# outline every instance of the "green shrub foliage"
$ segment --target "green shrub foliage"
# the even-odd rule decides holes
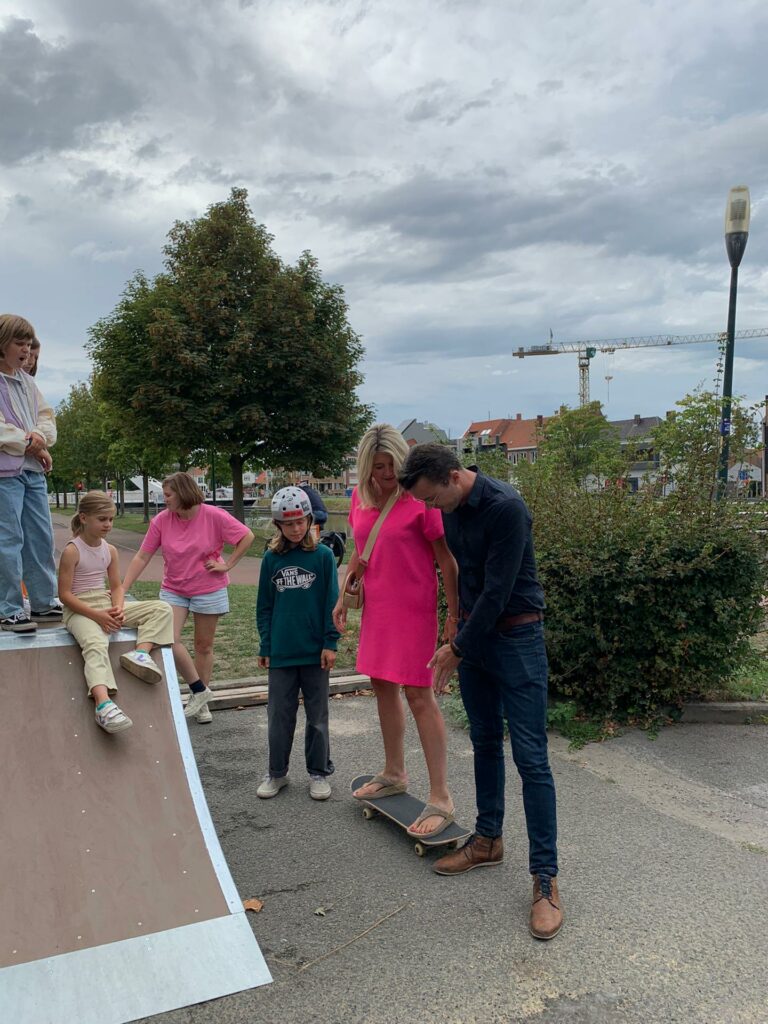
[[[740,503],[685,502],[629,492],[619,484],[592,493],[550,473],[534,474],[519,482],[533,514],[538,563],[547,602],[546,631],[553,694],[574,700],[586,715],[604,718],[652,720],[692,694],[717,687],[749,655],[749,640],[762,619],[759,601],[767,579],[762,542]]]

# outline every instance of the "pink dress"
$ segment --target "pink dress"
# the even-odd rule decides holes
[[[397,684],[423,687],[432,686],[432,671],[426,667],[435,650],[437,635],[437,594],[438,586],[432,542],[444,535],[441,513],[406,495],[394,505],[380,531],[364,576],[365,597],[357,659],[357,672]],[[379,512],[377,508],[361,508],[355,488],[351,501],[350,518],[357,554],[361,554]]]

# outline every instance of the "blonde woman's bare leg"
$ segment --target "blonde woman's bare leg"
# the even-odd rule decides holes
[[[445,723],[433,689],[429,687],[404,686],[406,698],[416,723],[428,770],[430,789],[426,802],[452,813],[454,806],[447,782],[447,737]],[[439,816],[429,816],[412,829],[416,833],[427,834],[438,828],[444,819]]]
[[[404,739],[406,722],[405,710],[400,691],[400,686],[381,679],[370,680],[377,700],[377,706],[384,748],[385,764],[380,774],[392,783],[408,783],[404,760]],[[353,795],[357,797],[375,796],[378,791],[383,788],[383,784],[369,783],[355,791]]]

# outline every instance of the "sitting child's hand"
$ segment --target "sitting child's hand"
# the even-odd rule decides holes
[[[110,634],[119,631],[121,627],[121,619],[113,613],[117,610],[113,608],[112,609],[95,611],[94,618],[105,633]]]

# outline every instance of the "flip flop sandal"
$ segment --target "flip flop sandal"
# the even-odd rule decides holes
[[[427,804],[414,822],[406,831],[407,835],[415,839],[430,839],[434,838],[444,831],[449,825],[455,821],[455,817],[453,811],[448,812],[431,804]],[[431,816],[438,816],[443,818],[443,822],[434,829],[428,832],[412,832],[413,827],[421,823]]]
[[[382,787],[374,793],[369,794],[365,796],[357,796],[353,795],[357,799],[363,800],[376,799],[383,797],[395,795],[406,792],[407,787],[405,783],[395,783],[383,776],[377,774],[365,783],[364,786],[376,784]]]

